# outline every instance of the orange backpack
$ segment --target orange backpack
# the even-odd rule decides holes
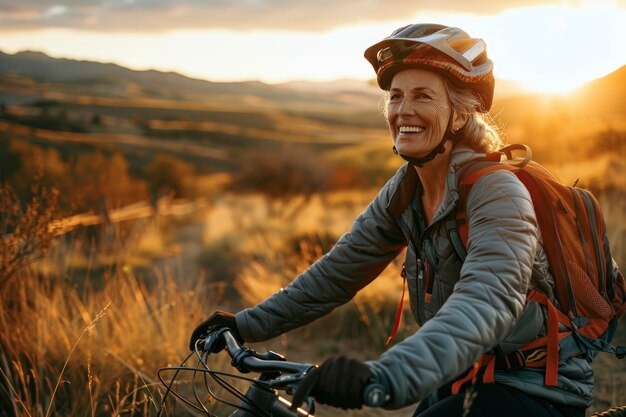
[[[543,240],[543,245],[555,283],[554,294],[558,307],[544,294],[530,289],[526,299],[538,302],[546,307],[548,319],[546,336],[529,342],[512,355],[484,355],[464,378],[458,381],[452,388],[457,391],[463,383],[476,377],[479,369],[484,368],[483,382],[493,382],[495,368],[546,367],[545,383],[549,386],[557,386],[559,357],[584,356],[592,359],[596,351],[610,352],[619,358],[626,356],[626,348],[610,345],[618,320],[626,310],[626,284],[621,273],[614,274],[613,263],[607,239],[604,220],[598,203],[591,192],[574,186],[563,185],[542,166],[531,160],[529,148],[524,145],[511,145],[481,160],[472,162],[461,168],[458,178],[459,206],[456,212],[456,227],[450,227],[450,237],[460,258],[465,259],[468,230],[468,224],[464,204],[471,187],[484,175],[497,170],[507,170],[513,172],[526,187],[530,194]],[[575,344],[569,343],[567,352],[559,352],[560,346],[571,335],[574,339]],[[513,150],[525,150],[525,158],[512,158]],[[559,324],[565,326],[566,330],[559,330]],[[571,345],[578,347],[573,352]]]

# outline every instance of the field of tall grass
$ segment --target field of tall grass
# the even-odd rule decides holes
[[[256,194],[220,194],[191,214],[180,217],[158,217],[99,227],[92,234],[80,229],[53,239],[46,255],[19,270],[0,296],[0,417],[87,416],[155,416],[165,391],[156,378],[157,368],[178,364],[187,353],[188,338],[195,325],[216,309],[236,310],[255,304],[286,284],[332,246],[374,195],[376,190],[307,195],[281,201]],[[258,350],[273,349],[286,354],[289,359],[317,363],[332,354],[345,353],[365,359],[375,358],[383,350],[401,292],[400,264],[394,261],[375,283],[360,293],[354,301],[314,324],[254,347]],[[596,407],[603,408],[626,399],[626,364],[601,354],[596,361]],[[626,199],[623,193],[601,194],[616,257],[624,257]],[[165,416],[195,415],[181,404],[169,402]],[[407,311],[399,339],[417,329]],[[337,409],[320,407],[319,416],[339,415]],[[626,343],[624,329],[617,334],[619,342]],[[228,367],[224,357],[216,365]],[[383,413],[402,416],[402,411]]]
[[[372,196],[371,192],[360,191],[311,196],[280,201],[259,195],[223,195],[205,208],[183,218],[158,217],[99,227],[94,234],[81,229],[54,238],[46,255],[18,271],[0,296],[0,416],[155,416],[164,392],[155,375],[158,368],[178,364],[187,353],[188,338],[195,325],[217,308],[236,310],[255,303],[282,287],[330,247]],[[258,350],[272,348],[287,354],[289,359],[316,362],[330,354],[349,350],[365,358],[374,356],[383,349],[401,291],[398,263],[393,263],[376,283],[329,319],[259,346]],[[170,407],[167,415],[194,415],[179,405],[174,412]]]

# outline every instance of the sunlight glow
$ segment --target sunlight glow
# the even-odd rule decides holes
[[[626,64],[626,11],[608,6],[564,7],[544,6],[540,7],[510,10],[490,19],[485,26],[486,32],[484,36],[488,39],[489,51],[496,65],[496,73],[506,78],[517,80],[531,90],[545,93],[571,91],[586,81],[605,75]]]
[[[579,6],[545,6],[511,9],[494,16],[421,12],[406,20],[345,27],[322,33],[263,31],[239,32],[220,30],[194,30],[139,34],[82,32],[69,30],[5,33],[0,37],[0,50],[12,53],[23,49],[41,50],[54,56],[116,63],[136,69],[155,69],[179,72],[189,76],[217,81],[256,80],[273,83],[295,80],[329,80],[343,78],[371,79],[375,76],[362,54],[366,48],[400,26],[410,22],[433,21],[459,26],[472,35],[485,38],[495,66],[496,76],[517,81],[530,90],[549,93],[571,90],[590,80],[608,74],[626,63],[626,9],[606,3],[599,5],[584,2]]]

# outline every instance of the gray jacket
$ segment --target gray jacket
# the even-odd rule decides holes
[[[462,262],[451,244],[445,222],[452,215],[459,198],[456,188],[458,168],[469,161],[485,156],[460,145],[452,153],[444,199],[427,228],[419,236],[415,212],[408,199],[412,199],[421,186],[419,179],[408,165],[403,166],[355,221],[349,233],[342,236],[332,250],[286,287],[256,306],[237,313],[236,320],[241,336],[249,342],[265,340],[313,321],[352,299],[358,291],[373,281],[408,244],[405,265],[412,312],[421,327],[416,333],[389,349],[376,360],[368,362],[375,375],[390,387],[391,398],[387,408],[399,408],[424,399],[439,387],[461,375],[481,356],[497,346],[506,353],[514,351],[523,344],[545,334],[545,311],[538,303],[526,301],[527,289],[535,287],[550,295],[552,283],[536,222],[535,213],[527,190],[513,174],[507,171],[497,171],[484,176],[471,188],[466,201],[469,230],[466,259]],[[512,386],[534,395],[570,406],[588,407],[591,402],[593,376],[590,364],[582,357],[560,360],[558,387],[547,387],[544,383],[544,370],[526,368],[516,371],[496,371],[495,382]],[[418,265],[427,260],[434,271],[431,303],[425,303],[423,271],[419,274]]]

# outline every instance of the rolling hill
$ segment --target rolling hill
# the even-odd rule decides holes
[[[55,149],[66,159],[74,154],[94,150],[124,153],[136,171],[159,153],[170,154],[196,165],[202,171],[238,170],[241,166],[241,155],[251,152],[281,152],[288,148],[367,171],[391,171],[402,162],[389,156],[387,127],[379,109],[381,93],[372,82],[347,80],[324,83],[297,82],[275,85],[253,82],[217,83],[159,71],[135,71],[118,65],[50,57],[40,52],[22,52],[11,55],[0,52],[0,149],[7,153],[9,138]],[[521,94],[517,86],[501,80],[497,82],[495,102],[491,114],[510,141],[531,144],[540,160],[562,164],[566,157],[578,162],[592,152],[601,154],[612,148],[623,153],[626,128],[626,106],[623,100],[626,90],[626,66],[601,79],[596,80],[570,94],[546,96],[538,94]],[[553,152],[558,148],[568,152]]]

